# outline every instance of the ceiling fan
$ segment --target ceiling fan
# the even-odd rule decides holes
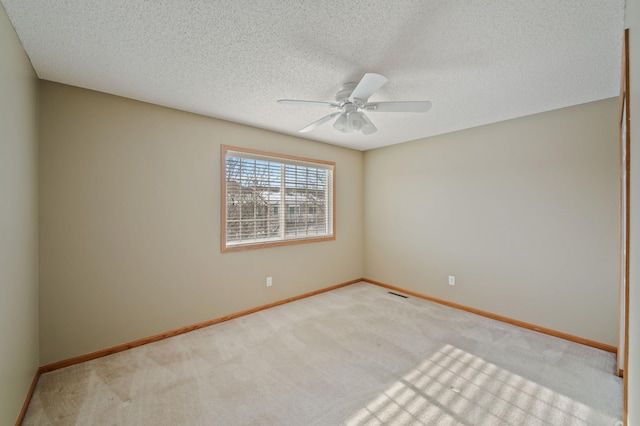
[[[325,116],[303,128],[299,132],[304,133],[308,132],[336,117],[333,127],[340,131],[347,133],[362,132],[365,136],[373,133],[378,130],[363,112],[404,112],[423,113],[428,111],[431,107],[431,101],[368,102],[369,98],[389,80],[381,74],[371,73],[366,73],[358,83],[351,82],[343,84],[335,96],[335,102],[282,99],[277,103],[288,104],[321,105],[340,110]]]

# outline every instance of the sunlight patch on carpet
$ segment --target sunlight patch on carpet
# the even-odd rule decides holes
[[[442,425],[455,424],[493,424],[589,424],[595,413],[593,408],[530,380],[495,365],[456,347],[447,344],[434,353],[417,367],[397,381],[348,420],[346,424],[353,426],[414,423],[419,422]]]

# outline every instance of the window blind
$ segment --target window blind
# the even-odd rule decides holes
[[[224,149],[224,232],[224,243],[223,250],[235,247],[264,246],[268,244],[332,238],[334,233],[333,190],[333,181],[335,165],[331,163],[235,149]]]

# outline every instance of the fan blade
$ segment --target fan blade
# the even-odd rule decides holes
[[[370,96],[383,86],[388,80],[385,76],[379,74],[373,73],[366,73],[355,88],[349,98],[349,101],[354,102],[355,98],[366,102]]]
[[[283,99],[276,101],[279,103],[284,104],[301,105],[299,104],[308,105],[320,105],[332,107],[336,107],[340,106],[337,103],[331,102],[316,101],[300,100]]]
[[[377,102],[365,104],[363,108],[368,112],[408,112],[423,113],[429,111],[432,105],[430,101],[401,101],[397,102]]]
[[[334,113],[327,115],[303,128],[303,129],[299,130],[300,133],[305,133],[310,131],[330,120],[334,117],[340,114],[342,112],[334,112]]]

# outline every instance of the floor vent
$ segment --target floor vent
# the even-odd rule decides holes
[[[389,291],[388,293],[399,297],[405,298],[405,299],[409,297],[405,295],[404,295]]]

